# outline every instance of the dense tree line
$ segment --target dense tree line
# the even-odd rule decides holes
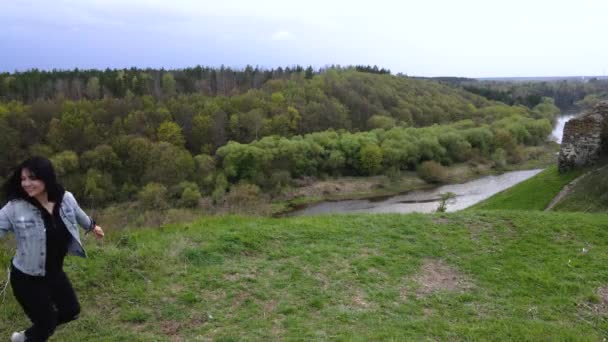
[[[316,74],[321,73],[324,69],[314,70],[311,65],[306,68],[298,65],[290,67],[271,69],[265,69],[248,65],[243,69],[235,69],[228,67],[213,68],[200,66],[175,70],[130,68],[130,69],[82,70],[59,70],[47,71],[34,69],[23,72],[7,73],[0,73],[0,100],[15,100],[28,103],[38,100],[61,99],[79,100],[83,99],[118,98],[149,95],[157,99],[182,94],[202,94],[208,96],[230,96],[244,93],[251,89],[258,89],[269,80],[289,79],[294,75],[303,74],[306,79],[310,79]],[[359,65],[343,68],[332,65],[331,69],[354,69],[361,72],[380,74],[390,74],[390,70],[374,66]]]
[[[391,73],[389,69],[379,68],[375,64],[373,67],[368,65],[356,65],[355,68],[356,71],[363,72],[379,74],[389,74]]]
[[[0,104],[4,137],[19,136],[5,153],[20,150],[24,154],[31,145],[44,145],[55,151],[70,149],[80,153],[100,143],[121,135],[136,135],[148,138],[170,140],[179,130],[185,147],[193,154],[201,152],[212,153],[229,140],[246,143],[268,135],[288,136],[332,129],[344,129],[352,131],[365,131],[377,128],[389,129],[395,126],[423,126],[479,117],[479,110],[493,107],[490,101],[462,90],[448,87],[432,82],[392,76],[331,69],[308,80],[303,73],[294,74],[288,79],[267,80],[260,89],[251,89],[242,94],[232,96],[178,95],[171,82],[165,82],[165,92],[172,95],[157,99],[150,95],[72,101],[66,99],[38,100],[29,104],[13,101]]]
[[[471,81],[459,83],[463,88],[468,91],[482,96],[491,100],[504,102],[509,105],[516,105],[521,104],[531,108],[539,104],[544,97],[550,97],[554,99],[555,105],[563,110],[567,110],[577,107],[582,109],[591,108],[600,101],[604,100],[608,100],[608,80],[592,78],[588,80],[572,80],[532,82],[483,81]]]
[[[161,193],[185,205],[192,205],[202,194],[220,198],[232,184],[244,181],[255,184],[268,191],[274,191],[294,178],[305,176],[394,174],[401,170],[417,168],[420,163],[431,160],[444,165],[476,158],[491,158],[499,165],[520,160],[523,146],[540,144],[549,133],[552,119],[559,111],[548,98],[532,109],[522,106],[507,106],[464,91],[433,82],[383,74],[364,73],[351,69],[328,69],[309,78],[305,69],[280,79],[268,79],[262,85],[231,96],[210,96],[202,94],[179,94],[174,76],[161,76],[161,96],[128,94],[123,97],[104,97],[74,101],[63,98],[37,100],[27,104],[17,101],[0,102],[0,177],[6,177],[14,165],[29,154],[48,155],[54,162],[63,181],[90,205],[138,198],[150,201]]]

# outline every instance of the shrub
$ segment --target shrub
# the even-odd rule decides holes
[[[221,211],[235,214],[258,215],[265,215],[270,213],[269,199],[268,196],[263,194],[257,185],[244,182],[242,182],[235,185],[231,186],[230,190],[223,196],[221,205],[218,209]]]
[[[361,149],[360,154],[360,162],[361,168],[364,173],[368,175],[374,175],[378,173],[382,169],[383,155],[382,149],[378,145],[374,144],[368,144]]]
[[[292,179],[289,171],[283,170],[278,170],[271,173],[269,177],[264,177],[256,182],[258,184],[266,191],[276,194],[284,187],[289,185],[291,183]]]
[[[218,203],[225,194],[229,184],[224,173],[218,173],[216,177],[215,184],[215,188],[213,192],[212,193],[212,198],[214,203]]]
[[[151,183],[147,184],[143,189],[138,192],[138,199],[141,206],[146,209],[164,209],[168,207],[167,200],[166,201],[167,193],[167,189],[164,185],[157,183]]]
[[[438,163],[434,161],[425,161],[418,166],[417,170],[419,177],[426,181],[428,183],[442,183],[447,181],[447,171],[445,167]]]
[[[374,115],[368,119],[367,123],[367,127],[371,130],[379,128],[382,129],[388,130],[396,126],[396,122],[394,118],[388,116],[380,115]]]
[[[507,154],[504,149],[500,148],[497,148],[492,154],[491,158],[494,163],[494,167],[498,169],[502,169],[503,168],[507,165]]]
[[[224,197],[224,201],[226,205],[240,207],[251,205],[260,200],[261,190],[257,185],[242,182],[232,186],[229,191]]]
[[[526,160],[526,153],[525,148],[521,145],[517,145],[509,154],[507,161],[512,164],[517,164],[522,162]]]
[[[189,207],[192,208],[197,206],[199,202],[202,197],[199,190],[194,188],[186,188],[183,192],[180,199],[180,205],[185,207]]]

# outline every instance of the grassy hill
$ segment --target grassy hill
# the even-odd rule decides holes
[[[503,191],[471,207],[469,210],[495,210],[499,209],[508,210],[544,210],[555,196],[560,192],[563,187],[582,174],[587,170],[580,169],[561,174],[557,171],[557,166],[551,166],[535,176],[510,188]]]
[[[596,212],[599,213],[608,213],[608,167],[604,166],[593,171],[588,174],[573,186],[569,193],[555,206],[553,210],[560,211]]]
[[[156,229],[110,232],[104,244],[97,244],[87,235],[88,259],[69,258],[66,267],[82,300],[83,312],[79,320],[58,331],[52,340],[61,341],[334,340],[578,340],[598,341],[608,334],[608,216],[576,213],[555,213],[494,210],[431,215],[349,215],[278,219],[239,217],[209,217],[187,225],[174,225]],[[27,321],[8,289],[5,299],[0,295],[0,337],[25,326]],[[3,246],[0,250],[0,264],[8,265],[12,250]]]

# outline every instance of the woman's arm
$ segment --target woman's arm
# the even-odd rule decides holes
[[[11,222],[9,219],[9,212],[10,208],[9,204],[7,204],[1,209],[0,210],[0,238],[1,238],[9,232],[13,232],[13,227]]]
[[[71,204],[75,211],[75,215],[77,223],[86,231],[90,231],[94,228],[95,224],[94,222],[80,207],[72,193],[66,191],[64,195],[66,199]]]
[[[69,202],[74,206],[76,219],[79,225],[88,232],[92,230],[97,238],[103,238],[104,233],[101,227],[95,224],[95,221],[92,219],[81,209],[72,193],[66,191],[64,195]]]

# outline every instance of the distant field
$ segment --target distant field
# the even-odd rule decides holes
[[[563,174],[559,173],[556,166],[551,166],[535,176],[513,187],[499,193],[469,208],[468,210],[477,210],[475,209],[488,210],[502,209],[509,210],[544,210],[555,196],[559,193],[562,188],[584,172],[583,170],[576,170]]]
[[[134,231],[110,232],[104,244],[97,244],[87,235],[85,243],[90,259],[69,258],[66,267],[82,300],[83,310],[80,320],[58,330],[52,341],[227,341],[254,340],[455,341],[601,341],[608,333],[608,215],[511,211],[469,211],[456,213],[431,215],[351,215],[277,219],[228,216],[202,219],[195,223]],[[0,296],[0,336],[5,339],[12,331],[25,328],[27,321],[9,289],[5,299]],[[0,265],[8,265],[12,250],[0,248]]]

